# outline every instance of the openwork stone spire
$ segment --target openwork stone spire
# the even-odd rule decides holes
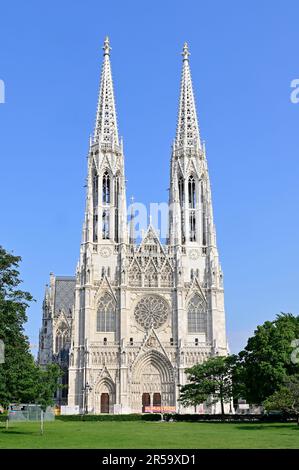
[[[119,143],[117,124],[117,118],[116,114],[114,94],[112,77],[110,59],[110,53],[111,49],[108,36],[106,38],[103,46],[104,56],[101,77],[98,102],[94,136],[94,141],[97,142],[109,144],[114,144],[118,145]]]
[[[189,62],[189,57],[190,53],[186,42],[182,50],[183,62],[179,107],[178,121],[177,126],[176,139],[175,143],[177,147],[201,147],[198,122],[192,84],[191,74]]]

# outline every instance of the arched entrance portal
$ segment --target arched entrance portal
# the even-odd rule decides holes
[[[171,363],[163,354],[155,350],[151,350],[140,357],[134,366],[132,371],[131,394],[131,408],[133,412],[144,412],[146,407],[174,406],[175,402],[175,388],[173,370]]]
[[[108,378],[103,378],[97,385],[95,391],[95,414],[104,413],[114,413],[115,395],[115,384]]]

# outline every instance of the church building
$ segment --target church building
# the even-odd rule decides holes
[[[42,366],[53,361],[62,365],[65,372],[63,382],[69,388],[57,393],[57,401],[81,412],[98,413],[139,413],[153,409],[161,409],[180,412],[194,412],[194,408],[184,410],[178,400],[180,387],[187,383],[186,369],[215,355],[227,355],[224,301],[223,276],[219,260],[213,216],[211,192],[205,147],[201,139],[191,77],[188,44],[184,44],[182,55],[182,71],[177,126],[170,162],[169,203],[169,227],[166,242],[162,243],[156,227],[150,222],[141,239],[137,241],[134,228],[134,216],[128,223],[125,166],[123,144],[119,137],[110,59],[111,48],[107,37],[103,47],[103,61],[94,132],[89,144],[86,204],[79,261],[74,277],[56,276],[52,274],[43,305],[43,319],[40,334],[39,362]],[[201,410],[207,412],[219,412],[218,405],[203,404]]]

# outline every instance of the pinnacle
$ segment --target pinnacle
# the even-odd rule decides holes
[[[104,52],[104,56],[106,55],[110,56],[110,50],[111,50],[109,38],[110,37],[106,36],[103,47]]]
[[[188,44],[189,43],[185,42],[183,48],[182,54],[183,58],[183,60],[189,60],[189,56],[190,54]]]
[[[187,42],[185,42],[183,48],[182,54],[183,58],[183,64],[181,82],[178,119],[176,137],[175,145],[181,148],[200,147],[200,140],[199,129],[194,96],[192,82],[189,60],[190,53]]]
[[[97,142],[112,145],[119,145],[119,140],[117,126],[117,118],[115,105],[113,84],[110,60],[110,53],[111,49],[108,35],[105,39],[103,47],[104,55],[101,77],[98,101],[96,120],[94,134],[94,142]]]

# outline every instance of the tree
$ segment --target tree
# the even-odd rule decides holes
[[[293,350],[292,341],[299,337],[299,316],[295,316],[289,313],[287,314],[281,313],[273,322],[267,321],[256,329],[253,337],[249,338],[247,345],[244,350],[239,353],[237,366],[234,372],[234,380],[235,390],[239,389],[237,394],[251,403],[260,404],[278,390],[288,377],[298,373],[298,364],[292,361],[292,352]]]
[[[58,384],[63,374],[63,372],[60,367],[56,364],[48,364],[46,369],[39,368],[39,383],[36,391],[36,395],[35,402],[41,405],[42,409],[45,411],[47,407],[53,404],[53,398],[57,389],[63,386]]]
[[[10,254],[0,247],[0,338],[3,342],[5,346],[5,354],[4,363],[0,365],[0,402],[5,408],[11,401],[29,401],[32,397],[32,391],[35,387],[37,376],[33,357],[30,352],[29,343],[27,338],[24,333],[24,324],[27,320],[26,314],[26,310],[29,304],[33,300],[30,293],[19,290],[18,287],[20,283],[18,267],[21,258]]]
[[[289,378],[285,381],[284,385],[279,388],[276,392],[265,400],[263,404],[266,410],[269,411],[273,410],[277,411],[281,411],[287,414],[292,414],[297,416],[297,423],[299,426],[299,375],[294,375]]]
[[[232,381],[231,376],[235,361],[235,356],[221,357],[223,356],[211,357],[205,362],[201,364],[197,364],[186,370],[189,383],[181,387],[180,394],[180,402],[185,406],[195,406],[204,402],[207,401],[212,404],[216,403],[220,401],[221,407],[221,413],[224,414],[224,403],[230,402],[232,395]]]
[[[58,366],[51,366],[45,371],[41,370],[36,364],[30,351],[30,347],[28,339],[24,331],[24,325],[27,320],[26,310],[30,303],[33,299],[30,293],[23,291],[18,288],[21,282],[18,269],[21,258],[8,253],[4,248],[0,246],[0,338],[3,342],[5,347],[4,363],[0,363],[0,404],[5,408],[12,402],[32,403],[37,402],[51,404],[50,394],[52,397],[52,402],[58,379],[59,370]]]

